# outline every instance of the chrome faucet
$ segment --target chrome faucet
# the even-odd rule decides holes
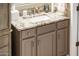
[[[33,14],[38,13],[40,12],[39,7],[33,7],[32,10]]]

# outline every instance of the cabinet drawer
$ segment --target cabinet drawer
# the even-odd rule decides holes
[[[68,20],[63,20],[65,21],[59,21],[57,24],[57,29],[60,29],[68,26]]]
[[[4,29],[6,30],[1,30],[0,32],[0,36],[4,35],[9,33],[9,29]]]
[[[27,29],[29,30],[22,31],[22,39],[33,36],[35,36],[35,29]]]
[[[0,49],[0,56],[8,56],[8,46],[5,47],[1,48]]]
[[[0,48],[6,45],[8,45],[8,38],[9,40],[8,35],[6,35],[1,37],[0,38]]]
[[[38,35],[41,34],[52,31],[56,30],[56,23],[53,23],[48,25],[42,26],[37,28],[37,33]]]

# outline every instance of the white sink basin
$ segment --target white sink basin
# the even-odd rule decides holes
[[[47,15],[51,18],[55,20],[63,19],[64,17],[65,16],[61,14],[63,13],[48,13]]]
[[[30,19],[31,23],[38,23],[50,20],[50,17],[49,17],[45,15],[41,15],[43,16],[34,17]]]

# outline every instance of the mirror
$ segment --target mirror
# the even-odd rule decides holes
[[[51,3],[15,3],[13,4],[12,5],[12,10],[14,8],[19,11],[20,16],[27,15],[36,14],[37,13],[46,12],[46,13],[51,11]],[[26,13],[26,14],[25,15],[25,13]]]

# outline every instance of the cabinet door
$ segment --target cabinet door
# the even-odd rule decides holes
[[[4,46],[6,47],[0,48],[0,56],[8,56],[9,55],[8,50],[8,46]]]
[[[31,56],[35,55],[35,50],[36,52],[35,47],[35,38],[28,38],[30,39],[26,39],[22,41],[22,56]]]
[[[5,29],[9,27],[9,18],[8,20],[9,16],[9,13],[8,8],[9,10],[8,6],[9,7],[7,3],[0,3],[0,30],[1,30]]]
[[[8,49],[9,51],[8,46],[9,41],[8,43],[9,37],[8,35],[4,35],[6,36],[1,36],[0,39],[0,56],[4,55],[2,56],[8,55],[9,52]]]
[[[57,33],[57,55],[60,56],[68,54],[67,53],[67,44],[68,34],[67,36],[68,32],[67,29],[60,29],[62,30],[58,30]]]
[[[37,38],[37,54],[38,56],[52,56],[54,54],[55,55],[55,51],[54,50],[57,50],[55,49],[56,46],[54,46],[54,45],[57,45],[55,44],[53,45],[53,40],[55,40],[55,32],[52,33],[44,34],[44,35],[40,35],[40,36],[38,36],[38,38]],[[54,49],[54,50],[53,50]]]

